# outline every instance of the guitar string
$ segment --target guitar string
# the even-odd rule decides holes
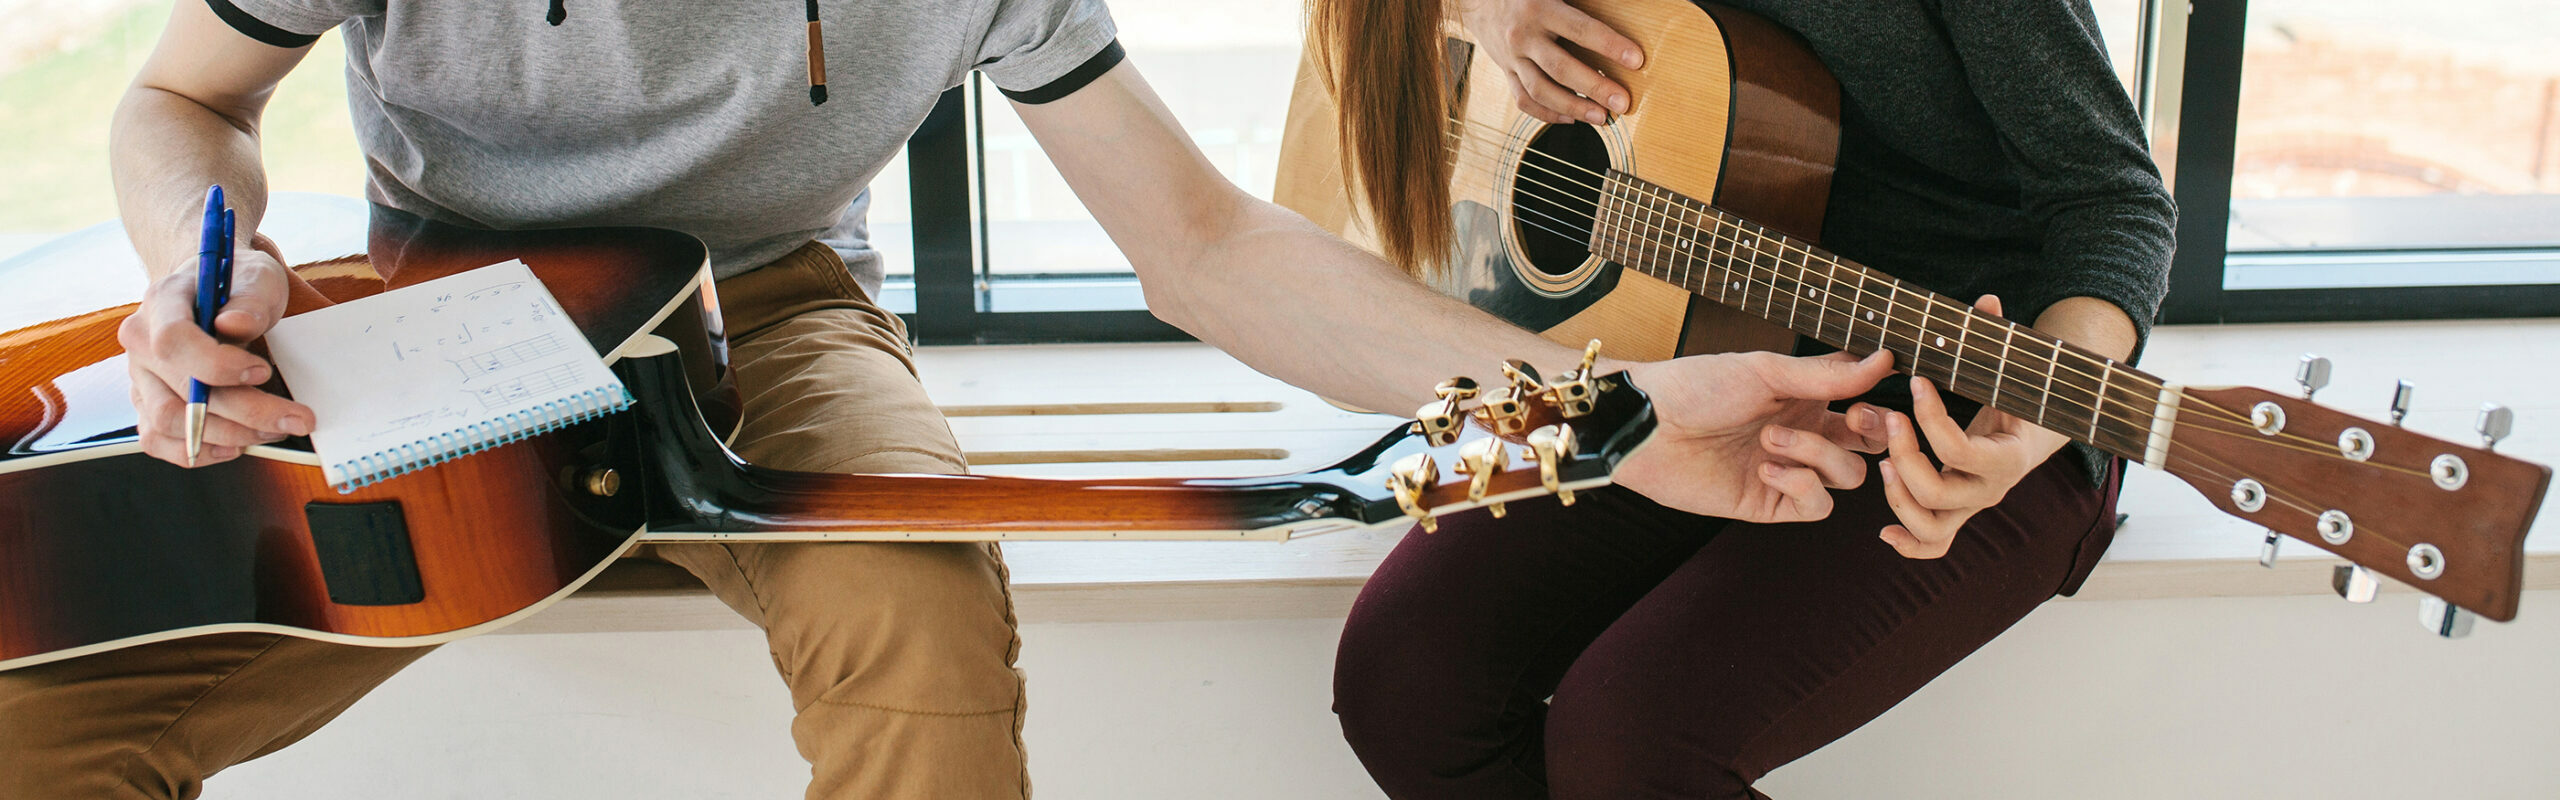
[[[1826,264],[1825,274],[1826,280],[1836,291],[1838,284],[1836,268],[1840,266],[1858,266],[1853,264],[1841,264],[1834,258],[1815,253],[1784,238],[1768,236],[1765,231],[1758,234],[1762,239],[1776,241],[1782,249],[1790,249],[1807,258],[1802,260],[1808,262],[1818,260]],[[2239,413],[2181,390],[2177,393],[2183,400],[2190,400],[2202,409],[2217,413],[2232,422],[2247,425],[2252,431],[2256,428]],[[2342,454],[2330,453],[2328,443],[2316,441],[2299,435],[2279,432],[2278,437],[2295,440],[2305,446],[2298,448],[2289,448],[2326,457],[2341,458]],[[2144,388],[2140,385],[2145,382],[2151,383],[2149,390],[2156,392],[2166,388],[2165,383],[2126,367],[2123,371],[2137,389]],[[1708,217],[1722,223],[1716,230],[1702,232],[1711,233],[1711,237],[1728,244],[1740,244],[1736,240],[1724,234],[1722,227],[1729,225],[1737,231],[1744,233],[1752,232],[1720,217]],[[1751,270],[1750,282],[1768,286],[1774,291],[1784,292],[1784,289],[1776,285],[1774,276],[1776,267],[1783,266],[1785,262],[1781,261],[1777,264],[1771,265],[1773,277],[1770,282],[1762,282],[1757,279],[1756,269]],[[1550,154],[1533,151],[1524,151],[1524,153],[1532,153],[1581,170],[1587,173],[1598,175],[1586,167],[1563,160]],[[1580,213],[1553,198],[1539,195],[1534,192],[1526,192],[1529,196],[1536,197],[1568,213]],[[1963,308],[1953,303],[1921,292],[1912,292],[1931,301],[1931,305],[1948,308]],[[2110,387],[2114,382],[2074,367],[2065,367],[2079,377],[2096,379]],[[1860,294],[1871,296],[1884,297],[1890,301],[1896,299],[1901,292],[1898,286],[1894,287],[1896,294],[1891,296],[1867,291],[1864,286],[1864,276],[1861,276]],[[1524,160],[1523,165],[1535,168],[1569,182],[1575,181],[1571,178],[1541,165],[1529,163]],[[1571,191],[1525,176],[1518,176],[1517,179],[1560,192]],[[1676,235],[1681,232],[1654,223],[1635,220],[1630,217],[1631,222]],[[1675,196],[1667,196],[1666,192],[1644,191],[1655,199],[1665,200],[1677,204],[1683,199]],[[1474,140],[1459,138],[1459,147],[1453,149],[1460,156],[1472,155],[1464,149],[1464,145]],[[2014,338],[2016,324],[2012,321],[1989,318],[1997,320],[2012,330],[2003,331]],[[2419,471],[2385,465],[2377,465],[2415,475]],[[2061,364],[2058,358],[2059,352],[2071,352],[2057,348],[2057,356],[2047,358],[2050,363]],[[1959,336],[1960,341],[1970,334],[1970,327],[1962,327]],[[1987,354],[1994,352],[1988,345],[1972,347]],[[1502,156],[1474,153],[1473,155],[1485,156],[1494,160],[1498,165]],[[2087,354],[2071,353],[2077,358],[2084,361],[2092,360]],[[2111,361],[2105,364],[2106,370],[2111,374],[2117,371]],[[1570,227],[1571,224],[1550,215],[1541,215]],[[1668,243],[1646,237],[1647,243],[1661,245]],[[1925,310],[1921,327],[1926,327],[1926,322],[1932,319]],[[1578,183],[1583,188],[1598,191],[1597,187],[1593,187],[1586,183]],[[1541,226],[1544,230],[1564,236],[1570,235]],[[1648,212],[1669,217],[1658,210],[1643,209]],[[1682,211],[1696,213],[1697,209],[1687,208],[1684,203]],[[1848,334],[1854,335],[1854,319],[1848,329]],[[1799,280],[1798,284],[1810,288],[1811,283]],[[2007,347],[2005,338],[2003,348],[2014,354],[2014,348]],[[1643,188],[1629,184],[1630,188],[1644,192]],[[1791,298],[1791,311],[1795,308],[1794,301],[1801,298]],[[1821,310],[1826,313],[1830,310],[1826,303]],[[1809,268],[1811,263],[1803,263],[1798,266]],[[1685,224],[1695,225],[1684,220],[1679,220]],[[1768,307],[1774,309],[1773,299]],[[1962,364],[1962,357],[1960,352],[1957,356]],[[2104,397],[2100,395],[2099,400],[2103,403]],[[1479,123],[1471,123],[1487,128]],[[1818,316],[1816,324],[1821,324]],[[1708,265],[1714,266],[1711,260]]]
[[[2266,441],[2248,436],[2247,434],[2257,432],[2254,425],[2250,424],[2236,412],[2211,402],[2186,393],[2181,389],[2178,393],[2181,397],[2207,409],[2218,412],[2225,417],[2224,422],[2237,423],[2246,427],[2242,429],[2223,430],[2210,427],[2199,426],[2199,429],[2263,444],[2275,444],[2286,449],[2297,450],[2319,456],[2337,458],[2341,455],[2327,451],[2326,443],[2317,443],[2304,437],[2288,436],[2307,443],[2314,443],[2319,449],[2284,446],[2280,443]],[[2164,453],[2164,462],[2174,462],[2182,458],[2192,464],[2197,471],[2216,481],[2228,481],[2231,475],[2205,465],[2203,461],[2208,460],[2225,467],[2232,467],[2230,463],[2220,458],[2201,452],[2192,452],[2188,450],[2172,450]],[[1809,259],[1820,258],[1827,262],[1826,275],[1826,282],[1832,287],[1833,293],[1837,293],[1838,282],[1835,270],[1840,264],[1834,259],[1824,258],[1781,237],[1778,241],[1782,248],[1792,248]],[[2262,486],[2269,498],[2283,505],[2310,516],[2316,516],[2311,507],[2288,493],[2272,487]],[[1582,166],[1545,153],[1538,153],[1553,160],[1576,168],[1601,178],[1605,181],[1607,177]],[[2394,546],[2400,546],[2399,542],[2381,531],[2367,529],[2358,532],[2368,534],[2375,538],[2380,539]],[[1575,209],[1569,207],[1553,198],[1539,196],[1532,192],[1530,196],[1540,199],[1567,213],[1575,213]],[[1949,307],[1970,311],[1964,307],[1922,292],[1923,297],[1932,301],[1932,305]],[[1849,324],[1843,327],[1843,341],[1854,341],[1855,333],[1854,323],[1855,319],[1852,315]],[[1774,292],[1780,290],[1776,283],[1776,268],[1783,265],[1783,260],[1771,266],[1772,276],[1771,281],[1760,284],[1767,286]],[[1736,240],[1726,237],[1720,227],[1712,233],[1712,237],[1721,240],[1727,244],[1739,244]],[[1677,230],[1664,229],[1660,226],[1627,217],[1630,223],[1647,225],[1664,232],[1678,234]],[[1861,275],[1860,287],[1857,291],[1860,295],[1873,296],[1882,296],[1866,290],[1864,276]],[[1884,346],[1884,336],[1890,332],[1879,322],[1878,347]],[[1541,225],[1540,228],[1549,232],[1569,239],[1574,238],[1571,234],[1557,231]],[[2398,469],[2382,463],[2374,466],[2405,472],[2411,474],[2421,474],[2414,470]],[[1759,283],[1755,269],[1746,272],[1747,279],[1755,283]],[[1551,169],[1538,167],[1543,171],[1569,181],[1572,180]],[[1571,224],[1552,216],[1541,213],[1540,215],[1571,228]],[[1919,348],[1916,331],[1912,338],[1916,363]],[[1970,333],[1970,328],[1965,328],[1959,335],[1959,346],[1965,345],[1964,336]],[[1459,142],[1458,155],[1465,155],[1463,147],[1469,140],[1462,137]],[[1648,244],[1662,245],[1667,243],[1648,237],[1643,237]],[[2134,373],[2129,371],[2129,377],[2139,381],[2147,377],[2139,373]],[[2164,383],[2155,379],[2151,381],[2156,389],[2166,389]],[[1598,219],[1593,217],[1594,227],[1593,238],[1598,238]],[[1823,329],[1823,317],[1818,315],[1815,322],[1817,329]],[[1687,209],[1684,204],[1677,203],[1680,197],[1661,198],[1671,200],[1676,204],[1683,205],[1685,211],[1696,211],[1693,209]],[[1498,167],[1501,158],[1499,154],[1487,156],[1496,162]],[[1965,359],[1960,352],[1954,354],[1959,364]],[[1469,120],[1468,123],[1487,128],[1491,126]],[[1599,187],[1594,187],[1584,184],[1584,188],[1589,188],[1605,194]],[[2000,320],[2013,329],[2018,326],[2006,320]],[[2084,372],[2079,372],[2075,369],[2081,377],[2096,377]],[[1764,240],[1770,239],[1764,230],[1759,236]],[[1540,182],[1531,181],[1551,189],[1557,188]],[[2109,382],[2100,378],[2102,383],[2101,392]],[[1798,284],[1810,288],[1810,284],[1799,280]],[[1987,354],[1991,351],[1986,347],[1977,347]],[[1993,384],[1996,397],[1998,385],[1996,379]],[[1738,225],[1734,225],[1737,231],[1747,232]],[[1595,199],[1593,205],[1596,213],[1599,205]],[[1825,302],[1823,309],[1826,313],[1830,310]],[[2088,357],[2084,354],[2075,354],[2084,359]],[[1535,152],[1523,148],[1522,153]],[[2201,421],[2213,421],[2210,416]],[[2129,421],[2120,416],[2118,421]],[[1517,141],[1517,135],[1508,138]],[[2100,405],[2103,405],[2103,396],[2100,396]],[[1732,271],[1729,265],[1727,271],[1729,275]],[[1792,297],[1791,299],[1791,314],[1793,310]],[[2049,358],[2047,363],[2056,363]],[[1727,253],[1728,260],[1733,256]],[[1714,266],[1711,260],[1708,266]],[[1894,289],[1899,293],[1899,286]],[[2001,373],[2004,379],[2006,373]],[[1720,218],[1718,222],[1725,222]],[[1760,266],[1755,263],[1753,267]],[[1626,216],[1622,211],[1621,216]],[[2062,351],[2057,350],[2057,355]],[[2108,365],[2112,370],[2112,364]],[[1773,309],[1773,305],[1768,307]]]
[[[2182,421],[2203,432],[2215,433],[2261,444],[2273,445],[2283,449],[2324,458],[2340,458],[2341,454],[2332,451],[2329,444],[2296,435],[2280,435],[2277,439],[2290,439],[2300,444],[2292,444],[2279,441],[2267,441],[2250,436],[2251,433],[2264,434],[2256,430],[2255,426],[2239,418],[2237,414],[2181,391],[2180,396],[2196,400],[2195,405],[2208,409],[2222,412],[2223,419],[2216,419],[2214,415],[2206,415]],[[2106,413],[2103,409],[2107,398],[2100,393],[2106,388],[2113,388],[2113,383],[2074,368],[2070,369],[2077,377],[2098,379],[2107,386],[2092,390],[2092,395],[2098,407],[2093,409],[2091,404],[2073,401],[2069,398],[2052,394],[2048,385],[2044,392],[2050,400],[2067,401],[2066,409],[2071,408],[2096,412],[2090,415],[2092,420],[2109,420],[2146,429],[2152,420],[2145,417]],[[1816,302],[1821,306],[1815,321],[1817,328],[1827,332],[1830,328],[1826,320],[1827,314],[1837,311],[1817,296]],[[1969,328],[1965,328],[1957,337],[1961,347],[1980,351],[1988,356],[1997,359],[1988,345],[1975,345],[1968,341]],[[2426,473],[2419,470],[2380,463],[2366,462],[2378,468],[2413,476],[2422,476]],[[1776,285],[1773,280],[1764,282],[1758,278],[1756,268],[1747,272],[1747,280],[1752,284],[1766,286],[1774,292],[1786,292],[1784,288]],[[1995,372],[1995,379],[1985,382],[1991,386],[1995,399],[2009,379],[2005,377],[2005,368]],[[1841,326],[1841,335],[1844,341],[1853,342],[1856,336],[1854,315],[1843,314],[1849,318],[1848,322]],[[1579,213],[1550,197],[1528,192],[1529,196],[1542,200],[1568,213]],[[1973,364],[1978,372],[1983,365],[1972,361],[1959,352],[1950,354],[1956,359],[1956,371],[1960,373],[1962,364]],[[2138,409],[2140,403],[2153,403],[2156,409],[2156,396],[2142,398],[2139,402],[2119,399],[2118,404]],[[1531,221],[1532,225],[1553,234],[1569,238],[1576,238],[1571,234]],[[1879,322],[1879,331],[1877,341],[1879,347],[1887,347],[1884,337],[1894,333]],[[1836,294],[1839,283],[1836,273],[1826,270],[1826,280]],[[1520,207],[1569,227],[1571,223],[1524,206]],[[2147,430],[2136,430],[2130,434],[2138,440],[2144,440],[2147,452]],[[1645,225],[1661,231],[1661,226],[1629,217],[1630,223]],[[1916,362],[1923,346],[1915,340],[1910,340]],[[1713,238],[1729,243],[1738,243],[1733,239],[1724,235],[1718,230]],[[2095,429],[2086,440],[2093,445],[2099,444]],[[1531,183],[1553,189],[1552,185],[1537,181],[1532,178],[1523,178]],[[1866,291],[1862,287],[1858,293],[1871,296],[1887,297],[1883,294]],[[2016,348],[2009,347],[2004,343],[2003,347],[2012,359],[2016,354]],[[2127,369],[2128,378],[2140,379],[2140,375]],[[1790,297],[1791,311],[1797,308],[1795,301],[1802,298]],[[1799,280],[1798,284],[1810,290],[1811,282]],[[2048,363],[2061,364],[2057,358],[2048,357]],[[2213,426],[2217,422],[2232,426],[2228,428]],[[1665,244],[1657,240],[1647,238],[1648,243]],[[1774,310],[1774,298],[1765,307]],[[2039,417],[2038,424],[2047,424],[2045,418]],[[1620,240],[1611,238],[1607,241],[1625,244]],[[1775,267],[1783,265],[1782,261],[1779,265],[1770,265],[1774,275]],[[2008,327],[2015,328],[2014,323],[2008,323]],[[1820,290],[1813,290],[1816,295],[1820,295]],[[1994,367],[1998,367],[2000,362],[1995,361]],[[1460,155],[1466,155],[1465,151],[1460,151]],[[1715,266],[1710,260],[1709,267]],[[1752,263],[1752,267],[1761,266]],[[2014,330],[2007,332],[2014,335]],[[1735,230],[1743,230],[1737,226]]]
[[[1906,333],[1878,323],[1878,341],[1883,342],[1882,337],[1894,337],[1897,344],[1908,343],[1915,353],[1914,361],[1918,361],[1916,353],[1927,345],[1923,343],[1918,332]],[[1561,230],[1530,220],[1531,225],[1554,235],[1570,239],[1588,239],[1594,236]],[[1841,313],[1847,320],[1839,326],[1842,340],[1854,342],[1858,335],[1855,330],[1856,318],[1852,315]],[[1764,280],[1759,277],[1756,270],[1745,270],[1743,279],[1751,284],[1767,287],[1773,291],[1785,291],[1770,280]],[[1514,207],[1570,227],[1571,223],[1536,209],[1524,206]],[[1824,320],[1831,313],[1840,313],[1825,304],[1823,313],[1817,316],[1816,326],[1827,332],[1832,326]],[[2094,411],[2093,405],[2055,394],[2055,400],[2071,403],[2077,410]],[[2119,422],[2149,424],[2146,418],[2121,415],[2110,415],[2111,420]],[[1988,358],[1997,354],[1988,347],[1963,342],[1963,346],[1981,352]],[[1980,370],[1987,365],[1958,353],[1953,355]],[[1546,201],[1551,205],[1559,205],[1551,198],[1533,194],[1531,196]],[[1629,244],[1624,240],[1609,236],[1605,240],[1617,243]],[[2075,371],[2078,377],[2093,378],[2097,376]],[[1736,241],[1727,237],[1717,236],[1721,240],[1732,244]],[[1870,296],[1879,297],[1885,296],[1872,292],[1861,292]],[[1646,240],[1651,243],[1659,244],[1659,240]],[[2000,381],[2005,383],[2009,380],[2004,378]],[[1565,209],[1568,213],[1572,213],[1572,209]],[[1728,272],[1738,271],[1728,268]]]

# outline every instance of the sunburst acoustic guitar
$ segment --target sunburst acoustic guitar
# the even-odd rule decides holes
[[[1799,334],[1856,354],[1891,349],[1900,369],[2116,456],[2179,477],[2231,514],[2309,543],[2351,561],[2336,576],[2341,593],[2369,595],[2376,572],[2438,597],[2430,624],[2449,634],[2470,610],[2500,621],[2515,616],[2522,584],[2523,542],[2549,484],[2550,468],[2408,430],[2360,418],[2266,389],[2185,387],[1830,254],[1816,245],[1838,144],[1838,86],[1794,35],[1749,12],[1676,0],[1575,0],[1577,6],[1645,46],[1645,67],[1629,71],[1604,58],[1583,57],[1631,91],[1631,109],[1604,125],[1550,125],[1516,111],[1501,67],[1471,45],[1459,25],[1447,25],[1452,242],[1435,285],[1446,293],[1561,342],[1603,339],[1613,356],[1638,359],[1741,349],[1788,350]],[[1358,193],[1346,190],[1333,101],[1313,57],[1303,62],[1288,121],[1276,200],[1357,243],[1376,247],[1375,226]],[[2483,414],[2480,431],[2492,446],[2510,424],[2503,408]],[[2325,382],[2326,362],[2306,362],[2305,385]]]
[[[1073,480],[943,475],[870,476],[788,472],[742,463],[722,445],[737,419],[703,245],[682,233],[638,228],[492,232],[442,225],[378,206],[371,211],[369,258],[335,260],[296,268],[329,301],[340,302],[515,258],[527,263],[637,399],[633,409],[341,493],[331,490],[306,439],[290,439],[216,466],[185,470],[141,454],[116,329],[133,304],[35,320],[1,320],[0,379],[0,671],[168,638],[253,630],[373,646],[424,645],[492,630],[533,613],[579,587],[634,544],[655,541],[816,540],[1281,540],[1322,532],[1409,524],[1452,512],[1603,486],[1613,465],[1653,431],[1650,403],[1623,375],[1576,369],[1544,378],[1516,363],[1505,387],[1453,381],[1409,423],[1323,470],[1262,478]],[[75,260],[20,267],[98,276],[98,266]]]

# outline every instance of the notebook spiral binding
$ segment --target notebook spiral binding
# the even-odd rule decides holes
[[[462,430],[388,448],[331,466],[349,479],[331,485],[340,494],[452,459],[521,440],[628,408],[635,401],[624,387],[618,385],[591,389],[552,402],[512,412],[504,416],[477,423]]]

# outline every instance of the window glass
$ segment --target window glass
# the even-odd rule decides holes
[[[1255,0],[1117,0],[1110,5],[1130,62],[1138,68],[1208,158],[1228,178],[1257,197],[1270,197],[1284,123],[1299,58],[1302,24],[1300,3]],[[983,177],[989,270],[997,275],[1126,273],[1130,266],[1076,198],[999,92],[987,91],[982,105]]]
[[[2560,3],[2538,0],[2252,0],[2249,12],[2235,150],[2230,245],[2234,253],[2311,250],[2502,249],[2560,245],[2560,147]],[[2452,273],[2432,274],[2427,259],[2369,260],[2337,278],[2365,286],[2440,283]],[[2458,282],[2478,282],[2495,273],[2526,281],[2534,267],[2512,260],[2478,264]],[[2226,286],[2266,289],[2241,266],[2252,261],[2236,255]]]
[[[0,162],[10,173],[0,196],[0,257],[14,254],[59,234],[111,220],[117,215],[107,160],[107,132],[110,118],[128,83],[154,45],[173,5],[165,0],[13,4],[6,28],[0,28]],[[333,32],[316,45],[305,64],[282,83],[265,114],[266,157],[273,191],[318,192],[361,197],[363,173],[344,100],[342,47]]]

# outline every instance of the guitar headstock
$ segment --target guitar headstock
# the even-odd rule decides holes
[[[1489,390],[1464,377],[1444,382],[1435,390],[1439,397],[1418,410],[1413,421],[1342,463],[1319,473],[1360,497],[1359,511],[1339,514],[1371,525],[1402,519],[1418,521],[1426,531],[1435,530],[1437,517],[1475,508],[1489,508],[1499,517],[1506,503],[1554,494],[1569,505],[1576,491],[1607,485],[1613,467],[1652,433],[1656,422],[1649,399],[1621,373],[1594,374],[1590,350],[1579,368],[1544,380],[1532,367],[1515,359],[1505,367],[1506,384]]]
[[[2326,381],[2327,361],[2313,357],[2304,360],[2302,398],[2256,388],[2184,389],[2162,468],[2194,486],[2222,510],[2336,554],[2369,573],[2341,566],[2336,588],[2355,601],[2373,597],[2372,573],[2388,576],[2460,608],[2503,622],[2515,616],[2522,588],[2523,542],[2549,484],[2552,469],[2489,450],[2512,422],[2511,412],[2494,406],[2485,409],[2478,427],[2487,447],[2458,444],[2400,427],[2409,394],[2405,382],[2394,399],[2391,423],[2373,421],[2315,404],[2306,397]],[[2438,629],[2449,632],[2454,615],[2446,610]],[[2271,534],[2264,561],[2271,562],[2275,540]]]

